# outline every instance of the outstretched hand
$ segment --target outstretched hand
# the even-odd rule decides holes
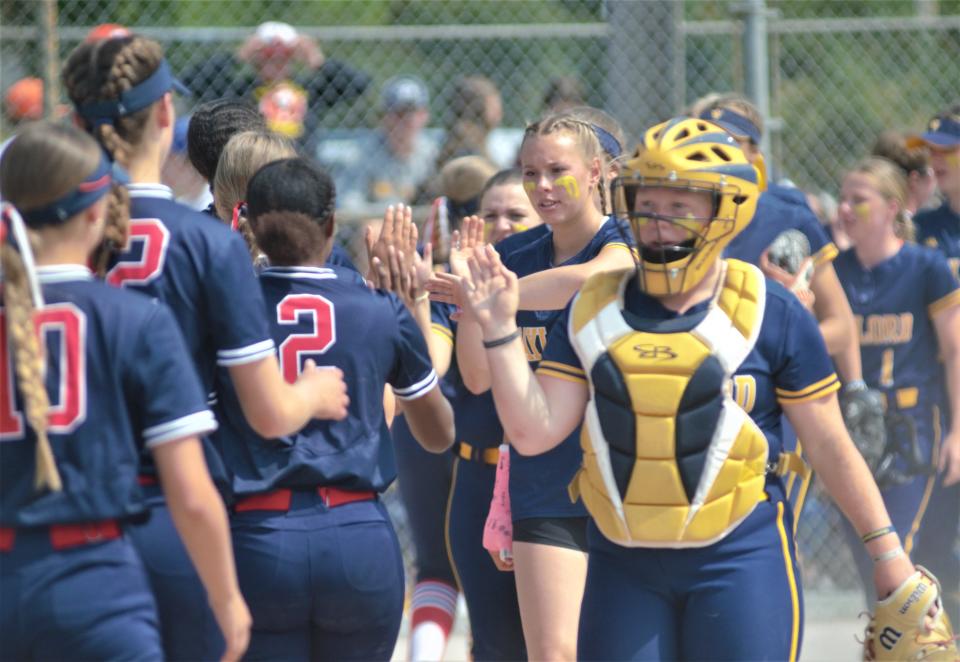
[[[515,327],[515,318],[519,302],[519,288],[517,275],[505,268],[493,247],[489,245],[475,251],[467,262],[469,276],[460,279],[460,296],[464,308],[480,325],[486,337],[500,336],[510,332]]]
[[[442,303],[452,304],[462,307],[459,284],[460,280],[469,277],[468,260],[476,251],[484,246],[484,224],[482,219],[475,215],[466,217],[462,220],[460,229],[452,233],[449,255],[450,274],[433,274],[426,284],[426,288],[430,293],[431,300]]]

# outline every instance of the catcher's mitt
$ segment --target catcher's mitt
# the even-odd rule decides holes
[[[852,439],[865,460],[872,473],[876,475],[886,453],[887,441],[887,432],[884,414],[884,404],[882,395],[879,391],[864,387],[857,389],[846,388],[840,393],[839,399],[843,420]]]
[[[956,662],[960,658],[952,628],[940,600],[940,587],[936,578],[923,567],[916,566],[917,571],[902,584],[892,595],[878,602],[867,629],[864,644],[864,660],[928,660]],[[932,605],[938,607],[932,629],[928,631],[926,627],[927,615]]]
[[[925,461],[921,450],[915,423],[911,416],[895,411],[888,411],[885,418],[887,442],[884,455],[874,473],[878,485],[882,488],[909,483],[918,475],[927,476],[934,474],[934,467],[929,459]]]

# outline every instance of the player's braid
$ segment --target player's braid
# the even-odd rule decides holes
[[[33,307],[24,264],[19,253],[6,241],[0,249],[4,275],[3,296],[10,344],[14,359],[13,363],[24,404],[27,422],[36,434],[36,465],[35,484],[38,489],[47,488],[53,491],[61,491],[62,485],[47,433],[47,415],[50,405],[43,378],[44,361],[33,323]]]
[[[916,228],[911,216],[905,209],[901,209],[894,220],[894,229],[896,236],[908,242],[914,242],[916,238]]]
[[[263,252],[257,244],[256,238],[248,218],[243,213],[238,220],[238,228],[248,247],[252,260],[256,263],[262,258]]]
[[[124,92],[144,80],[156,70],[163,58],[162,48],[156,42],[137,36],[127,38],[108,40],[82,45],[69,58],[63,72],[63,79],[69,95],[75,106],[100,100],[117,99]],[[125,167],[129,167],[135,147],[143,138],[152,106],[134,113],[118,118],[112,123],[102,123],[93,128],[93,134],[114,161]],[[125,187],[115,183],[107,199],[103,243],[93,252],[92,263],[95,270],[101,277],[105,272],[112,254],[126,246],[129,229],[129,194]]]

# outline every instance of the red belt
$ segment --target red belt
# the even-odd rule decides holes
[[[60,524],[47,527],[52,547],[56,550],[62,550],[84,545],[108,541],[121,537],[122,532],[116,519],[73,524]],[[16,529],[11,527],[0,527],[0,552],[9,552],[15,547]]]
[[[140,474],[137,478],[137,482],[141,487],[146,486],[155,486],[159,484],[158,479],[154,476]]]
[[[260,510],[265,511],[289,511],[291,504],[293,491],[289,489],[278,489],[273,491],[241,498],[236,501],[234,508],[235,512],[244,512]],[[327,507],[336,507],[352,502],[372,500],[376,498],[376,492],[369,490],[346,490],[334,487],[318,487],[317,491]]]

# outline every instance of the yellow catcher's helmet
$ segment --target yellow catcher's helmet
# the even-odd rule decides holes
[[[637,242],[640,255],[640,283],[643,290],[653,295],[677,294],[690,290],[705,277],[724,248],[752,219],[764,182],[757,169],[749,162],[733,137],[716,124],[703,119],[675,118],[649,129],[633,158],[627,161],[612,186],[613,209],[616,217],[629,221]],[[653,215],[635,209],[636,194],[643,188],[671,188],[710,193],[713,197],[713,217],[700,219]],[[640,227],[654,221],[669,222],[684,228],[690,239],[675,247],[648,249],[639,243]]]

